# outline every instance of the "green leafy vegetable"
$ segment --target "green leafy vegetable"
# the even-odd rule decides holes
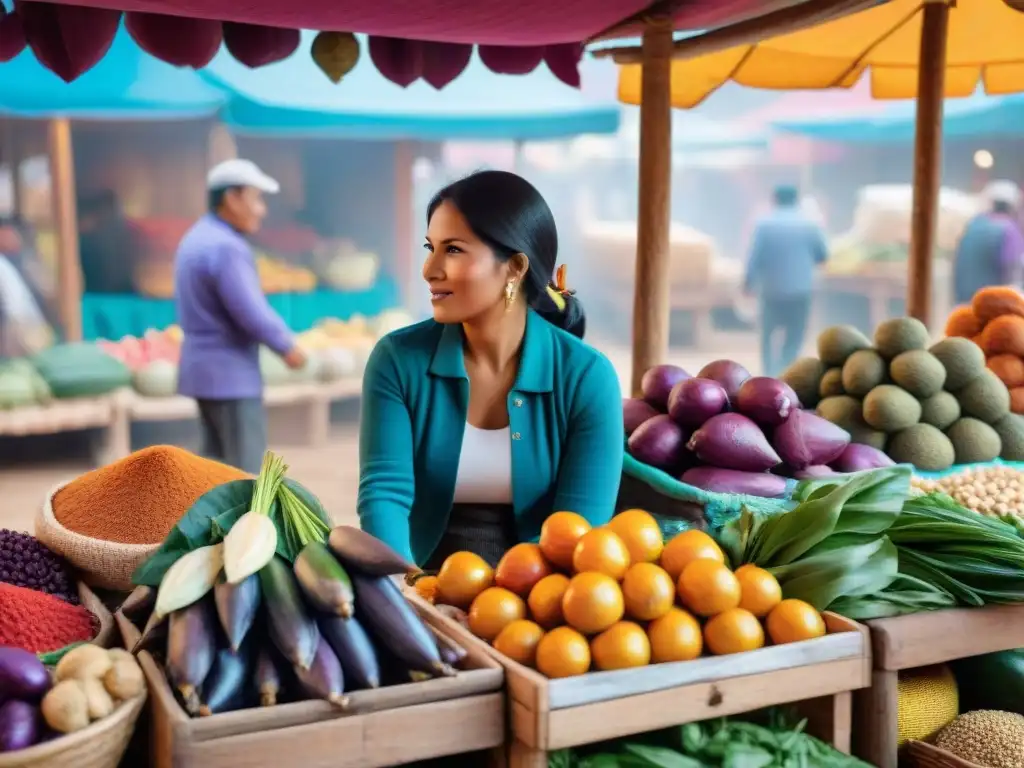
[[[157,587],[170,566],[189,551],[221,541],[234,522],[251,509],[254,502],[255,481],[250,479],[229,482],[212,489],[198,499],[171,531],[159,548],[137,568],[132,577],[133,584]],[[278,488],[277,494],[286,491],[303,505],[305,525],[329,532],[331,524],[329,516],[314,495],[307,489],[293,480],[284,479]],[[281,504],[276,499],[271,499],[269,513],[278,531],[277,553],[291,563],[304,546],[296,536],[289,536],[290,529],[281,510]]]

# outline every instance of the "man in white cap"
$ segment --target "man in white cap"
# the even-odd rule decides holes
[[[984,287],[994,285],[1013,285],[1020,287],[1022,271],[1024,267],[1024,239],[1018,219],[1021,200],[1021,189],[1012,181],[994,181],[987,186],[982,195],[990,208],[972,219],[966,227],[957,246],[953,275],[954,299],[957,304],[969,303],[977,291]]]
[[[192,226],[179,245],[175,263],[175,301],[178,322],[184,333],[179,370],[178,393],[196,399],[199,408],[204,454],[255,474],[259,471],[267,443],[267,428],[259,361],[259,346],[266,345],[294,369],[304,367],[306,360],[289,328],[267,301],[260,284],[252,249],[245,237],[257,232],[266,214],[264,195],[277,193],[280,185],[249,160],[234,159],[219,163],[207,175],[208,213]]]

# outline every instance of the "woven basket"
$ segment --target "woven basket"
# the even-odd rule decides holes
[[[159,548],[160,544],[123,544],[97,539],[73,532],[60,524],[53,514],[52,499],[67,483],[62,483],[53,489],[47,496],[35,519],[35,536],[51,550],[65,559],[78,570],[83,581],[90,586],[115,591],[130,591],[134,588],[131,577],[136,568]]]
[[[26,749],[0,755],[0,768],[115,768],[119,765],[133,735],[136,723],[147,697],[143,694],[121,704],[111,715],[90,725],[84,729]]]
[[[916,768],[984,768],[977,764],[960,758],[947,751],[926,742],[913,740],[908,743],[907,748],[909,752],[911,764]]]

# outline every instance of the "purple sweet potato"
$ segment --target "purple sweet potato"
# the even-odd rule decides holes
[[[830,463],[833,468],[841,472],[853,472],[891,466],[896,463],[885,453],[869,445],[851,443],[844,449],[840,455]]]
[[[692,435],[687,446],[703,462],[721,468],[753,472],[768,470],[781,463],[780,457],[772,447],[759,427],[747,417],[737,413],[724,413],[713,417]]]
[[[783,461],[798,471],[809,466],[829,464],[839,456],[850,443],[850,435],[847,431],[810,411],[795,409],[787,420],[776,428],[773,435],[773,446]]]
[[[692,429],[702,426],[708,419],[725,411],[729,403],[728,396],[723,386],[712,379],[692,378],[678,382],[673,388],[668,400],[668,414],[681,426]]]
[[[785,478],[763,472],[751,472],[705,466],[688,469],[681,477],[682,481],[691,485],[711,492],[740,494],[770,498],[780,498],[785,494],[787,483]]]
[[[737,411],[749,417],[761,426],[774,427],[787,420],[792,411],[800,407],[799,399],[791,387],[783,381],[769,377],[760,376],[747,379],[740,387],[734,406]]]

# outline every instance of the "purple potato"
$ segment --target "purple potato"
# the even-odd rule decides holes
[[[714,361],[704,366],[696,377],[712,379],[720,383],[725,389],[731,403],[735,402],[741,385],[750,377],[750,373],[740,364],[730,360],[724,359]]]
[[[822,465],[829,464],[839,456],[850,443],[850,435],[847,431],[810,411],[795,409],[789,418],[775,429],[773,437],[773,445],[783,461],[798,471],[812,465]]]
[[[729,404],[728,396],[724,387],[715,380],[701,378],[692,378],[677,383],[670,394],[668,402],[669,415],[681,426],[692,429],[702,426],[708,419],[725,411]]]
[[[661,414],[646,421],[635,430],[628,440],[628,448],[631,455],[642,463],[668,470],[676,468],[686,457],[686,433],[668,414]]]
[[[663,412],[667,409],[667,402],[672,389],[678,382],[690,378],[689,374],[680,367],[668,364],[654,366],[647,370],[641,380],[641,391],[645,400]]]
[[[625,433],[627,437],[633,433],[641,424],[660,413],[657,409],[645,400],[638,398],[623,398],[623,412]]]
[[[692,435],[687,446],[703,462],[721,468],[753,472],[769,470],[781,463],[780,457],[772,447],[759,427],[747,417],[737,413],[724,413],[713,417]]]

